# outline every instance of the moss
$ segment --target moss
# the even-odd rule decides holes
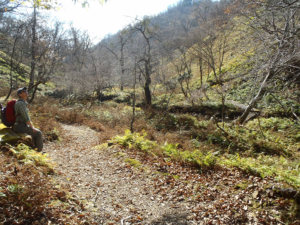
[[[122,152],[118,152],[114,154],[115,157],[119,157],[118,158],[127,156],[127,154]]]
[[[132,166],[138,168],[142,165],[141,164],[140,161],[139,161],[135,159],[126,158],[124,161],[128,163]]]
[[[10,128],[5,128],[7,127],[0,123],[0,144],[8,143],[12,144],[17,142],[17,141],[22,139],[28,136],[27,134],[17,133],[13,132]]]
[[[174,179],[177,179],[175,180],[180,179],[180,176],[176,175],[172,175]]]
[[[104,150],[108,148],[108,143],[103,143],[103,144],[95,146],[94,149],[99,150]]]
[[[240,189],[244,190],[248,187],[250,183],[247,181],[243,181],[240,183],[236,184],[234,188],[236,189]]]

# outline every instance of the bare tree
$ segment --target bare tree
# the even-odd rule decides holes
[[[251,30],[251,34],[255,42],[257,47],[256,49],[258,61],[257,66],[252,70],[259,77],[260,83],[255,96],[251,100],[243,114],[238,120],[238,122],[243,123],[254,106],[265,94],[272,89],[272,83],[278,80],[281,80],[285,82],[287,86],[299,79],[300,73],[300,44],[299,40],[300,28],[299,24],[300,10],[300,0],[285,0],[265,1],[251,0],[249,1],[242,1],[236,5],[232,5],[228,10],[230,13],[230,10],[234,11],[244,19],[244,25],[248,26]]]
[[[88,74],[89,74],[91,78],[90,83],[88,83],[88,85],[87,89],[90,90],[92,89],[89,87],[94,87],[92,90],[96,93],[98,98],[101,98],[102,92],[104,90],[111,87],[110,81],[111,77],[111,69],[112,69],[110,57],[109,59],[108,55],[109,53],[100,45],[98,45],[90,54],[87,66],[88,68]],[[81,82],[86,82],[86,76],[83,81]]]
[[[125,53],[125,46],[130,37],[129,33],[127,29],[122,29],[116,36],[117,40],[114,44],[113,42],[109,43],[110,44],[104,42],[103,45],[114,55],[116,59],[119,63],[121,70],[121,77],[120,88],[122,92],[124,87],[124,83],[125,71],[126,71],[124,63],[125,59],[124,55]]]
[[[35,77],[36,58],[36,35],[37,17],[37,10],[35,5],[34,4],[34,9],[32,17],[32,26],[31,43],[31,67],[30,78],[28,90],[31,91],[33,88]]]
[[[24,24],[25,23],[21,22],[18,27],[12,41],[14,43],[10,43],[12,44],[12,48],[10,56],[10,90],[6,97],[4,101],[5,101],[9,98],[11,93],[13,89],[13,73],[14,67],[19,67],[20,64],[21,63],[14,59],[15,57],[16,52],[18,47],[18,42],[22,37],[23,39],[23,30]]]
[[[65,38],[65,31],[63,30],[62,23],[56,21],[54,28],[43,26],[43,30],[40,30],[38,39],[36,43],[36,57],[37,71],[32,88],[32,95],[28,102],[32,102],[34,98],[40,84],[44,84],[46,83],[55,77],[57,72],[62,68],[62,63],[64,56],[60,48]]]
[[[21,6],[21,2],[14,2],[10,0],[0,0],[0,21],[2,18],[4,13],[10,13],[14,11],[19,7]]]
[[[135,57],[133,73],[134,78],[133,85],[133,94],[132,98],[133,102],[132,103],[132,107],[133,113],[131,122],[130,127],[131,133],[133,133],[133,126],[135,118],[136,102],[136,87],[137,71],[137,61],[136,57]]]
[[[228,50],[228,45],[229,41],[230,31],[227,26],[223,26],[218,29],[213,24],[209,24],[200,30],[197,42],[198,46],[193,48],[199,56],[198,60],[199,59],[201,63],[200,66],[202,66],[204,61],[210,68],[213,73],[214,78],[217,83],[221,82],[222,71],[225,55]]]
[[[81,31],[73,27],[71,23],[70,28],[67,32],[67,37],[65,41],[63,46],[65,54],[64,64],[65,70],[65,76],[64,84],[68,86],[68,93],[72,93],[77,91],[73,87],[81,87],[83,83],[81,78],[83,73],[83,69],[87,70],[88,68],[87,64],[88,58],[90,54],[90,49],[92,46],[92,41],[86,31]]]
[[[201,1],[194,4],[196,6],[193,9],[193,15],[198,22],[199,24],[204,23],[208,20],[210,13],[211,8],[213,4],[211,0],[203,0],[205,1]]]
[[[141,53],[140,58],[138,62],[139,69],[145,80],[143,87],[144,89],[145,97],[146,101],[146,105],[151,107],[152,102],[152,98],[150,89],[151,79],[151,74],[153,73],[155,61],[155,58],[153,54],[153,45],[152,41],[154,40],[158,40],[158,31],[159,27],[155,25],[152,24],[149,18],[146,17],[142,20],[135,19],[135,24],[134,24],[130,26],[130,31],[131,29],[132,36],[137,33],[140,34],[135,36],[135,38],[139,38],[143,40],[143,42],[138,42],[142,45],[139,48]]]
[[[186,49],[182,46],[178,48],[177,53],[178,53],[177,58],[171,61],[175,68],[176,72],[178,76],[177,80],[180,85],[182,93],[183,93],[186,98],[189,97],[190,89],[190,81],[192,77],[192,70],[191,68],[193,60],[188,54]]]

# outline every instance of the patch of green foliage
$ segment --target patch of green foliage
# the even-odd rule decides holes
[[[278,81],[276,85],[272,88],[274,93],[266,93],[262,100],[258,102],[255,107],[262,111],[264,116],[283,116],[287,117],[292,116],[292,112],[297,113],[295,114],[300,115],[300,103],[296,100],[299,99],[300,93],[297,88],[293,89],[289,87],[289,91],[285,86],[283,82]],[[253,78],[245,79],[248,77],[246,76],[242,79],[238,79],[236,84],[232,86],[232,88],[228,93],[227,99],[236,101],[244,104],[248,104],[257,92],[259,85],[255,85],[254,86],[255,82]],[[280,93],[276,93],[277,90]]]
[[[175,93],[171,95],[170,94],[166,94],[155,96],[153,99],[153,103],[152,103],[155,108],[165,108],[167,105],[168,100],[170,100],[168,106],[170,107],[176,105],[187,105],[189,104],[187,100],[183,94],[181,93]]]
[[[120,157],[124,157],[128,154],[122,152],[118,152],[114,154],[114,156],[119,158]]]
[[[123,160],[128,163],[132,166],[137,168],[141,166],[141,165],[140,161],[139,161],[135,159],[131,159],[127,158],[128,159]]]
[[[154,119],[155,123],[154,125],[156,129],[160,130],[165,129],[170,129],[174,130],[183,129],[187,129],[198,128],[199,126],[199,124],[197,118],[191,115],[187,114],[176,114],[168,113],[163,119],[159,119],[159,114],[158,117]]]
[[[11,69],[10,64],[10,56],[9,56],[5,53],[2,51],[0,51],[0,74],[1,72],[0,80],[2,85],[0,86],[5,87],[9,87],[10,73]],[[28,83],[30,79],[26,79],[26,78],[25,74],[29,74],[30,70],[30,67],[26,66],[26,65],[13,60],[13,64],[17,64],[18,66],[18,68],[16,72],[15,69],[12,71],[12,75],[14,80],[18,79],[19,81]],[[12,67],[15,68],[15,65]]]
[[[18,146],[13,148],[13,146],[10,150],[17,158],[20,162],[22,162],[26,164],[31,164],[37,166],[43,166],[47,168],[48,170],[48,172],[53,172],[53,167],[50,162],[50,159],[48,158],[48,154],[43,154],[32,149],[28,146],[24,144],[19,144]]]
[[[22,187],[18,184],[11,184],[13,185],[9,185],[7,189],[12,193],[18,194],[17,193],[22,191]]]
[[[127,120],[127,121],[131,120],[133,112],[132,107],[128,106],[124,104],[119,104],[113,101],[107,101],[99,104],[104,107],[97,107],[96,111],[95,108],[85,109],[83,112],[83,114],[89,117],[97,118],[98,121],[109,124],[115,126],[113,125],[119,124]],[[141,108],[137,107],[135,109],[135,118],[145,117],[144,111]]]
[[[131,101],[130,100],[130,93],[125,92],[123,91],[119,91],[112,89],[111,90],[107,90],[102,92],[104,99],[105,97],[108,98],[112,98],[110,99],[118,103],[127,102]]]
[[[228,150],[234,151],[238,150],[243,151],[249,150],[253,153],[259,153],[263,152],[267,154],[283,155],[287,156],[291,156],[297,153],[298,149],[300,148],[300,144],[297,140],[299,139],[299,134],[300,124],[293,121],[293,120],[286,118],[282,118],[273,117],[269,118],[262,118],[253,120],[247,123],[246,127],[240,126],[230,126],[226,125],[225,128],[229,135],[231,142],[228,147]]]
[[[293,94],[288,93],[280,94],[276,94],[278,93],[271,94],[267,93],[265,96],[264,101],[262,101],[257,104],[259,108],[260,107],[263,108],[266,115],[291,115],[292,110],[296,114],[300,115],[300,105],[297,101],[290,98],[290,97],[294,97],[294,99],[295,99],[299,98],[299,94],[296,90]]]
[[[155,142],[146,139],[146,133],[141,134],[137,133],[131,133],[128,129],[124,136],[117,136],[113,138],[113,142],[120,145],[145,151],[151,154],[157,154],[159,151],[167,159],[183,162],[198,166],[199,168],[204,169],[210,168],[216,165],[230,167],[234,166],[243,170],[262,177],[269,176],[273,176],[279,181],[283,181],[297,188],[300,187],[300,163],[298,159],[293,160],[276,154],[266,155],[265,152],[256,153],[251,156],[247,156],[251,151],[251,147],[255,146],[255,140],[261,148],[267,146],[261,143],[263,136],[258,134],[258,132],[254,135],[249,132],[249,128],[246,129],[238,126],[234,128],[225,127],[226,131],[235,136],[234,138],[235,142],[227,143],[228,149],[235,154],[231,154],[219,155],[219,152],[208,151],[202,151],[201,149],[191,150],[182,150],[178,149],[178,144],[169,143],[165,142],[162,146]],[[239,145],[241,149],[245,149],[245,155],[241,156],[232,150],[233,144]],[[264,119],[262,125],[263,128],[270,128],[276,121],[272,120]],[[287,121],[281,125],[281,129],[291,129],[290,122]],[[219,135],[220,140],[214,142],[221,142],[228,141],[221,135]],[[270,148],[278,145],[278,141],[270,144]],[[254,121],[248,125],[251,126],[255,126],[257,125]],[[287,142],[281,145],[287,146]],[[212,141],[209,138],[207,142]],[[262,151],[266,149],[260,149]]]
[[[148,140],[144,137],[148,134],[144,132],[144,133],[141,134],[139,133],[131,133],[130,130],[126,130],[124,136],[120,136],[118,135],[114,137],[112,141],[124,147],[132,148],[136,148],[144,151],[148,151],[151,149],[152,149],[157,146],[156,142]]]
[[[210,167],[215,165],[217,161],[217,158],[211,151],[206,154],[198,150],[190,151],[181,151],[177,148],[179,144],[173,144],[165,142],[164,145],[158,145],[156,142],[148,140],[144,137],[148,134],[144,133],[143,134],[135,133],[131,133],[128,129],[123,136],[115,136],[112,141],[123,146],[123,147],[136,148],[154,154],[155,150],[157,151],[157,149],[163,154],[167,157],[176,160],[184,161],[190,163],[195,164],[201,167]]]
[[[300,162],[296,161],[288,160],[282,156],[278,157],[262,155],[256,158],[248,157],[242,157],[238,154],[234,155],[226,155],[226,157],[221,157],[218,162],[220,165],[224,165],[229,167],[233,166],[241,169],[248,172],[261,176],[262,178],[266,176],[273,176],[278,181],[283,181],[295,187],[300,187]]]

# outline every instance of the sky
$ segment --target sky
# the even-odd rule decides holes
[[[106,35],[115,33],[130,23],[133,19],[137,17],[141,18],[145,15],[155,15],[166,10],[170,6],[177,3],[179,0],[108,0],[108,2],[102,5],[96,0],[93,2],[91,1],[89,8],[82,8],[80,4],[75,4],[70,0],[63,0],[62,7],[58,11],[50,13],[61,21],[68,23],[72,21],[74,26],[79,29],[86,30],[91,36],[95,42],[99,41]]]

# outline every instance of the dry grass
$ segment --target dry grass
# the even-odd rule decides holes
[[[10,151],[9,147],[4,146],[0,146],[0,221],[5,222],[2,224],[63,224],[67,223],[76,224],[83,224],[83,220],[87,219],[79,216],[81,214],[80,210],[81,206],[75,202],[69,204],[71,199],[68,199],[68,190],[56,186],[49,178],[47,173],[48,169],[41,165],[35,166],[32,164],[26,164],[16,158],[9,155]],[[67,214],[62,212],[66,212],[66,210],[76,209],[71,217]],[[58,201],[61,204],[51,204]]]
[[[120,106],[115,108],[111,106],[106,105],[102,106],[91,106],[93,107],[84,106],[78,107],[74,106],[67,108],[60,105],[58,100],[46,97],[39,97],[29,106],[32,120],[33,120],[34,126],[38,127],[45,135],[47,139],[51,141],[57,139],[59,134],[62,130],[61,123],[71,124],[86,125],[92,129],[103,133],[103,140],[109,140],[113,136],[119,133],[122,133],[126,128],[127,130],[130,123],[128,117],[123,117],[119,115],[124,107]],[[109,112],[109,119],[96,115],[100,112]]]
[[[89,102],[80,105],[69,106],[69,108],[60,105],[58,100],[46,97],[39,97],[30,106],[30,110],[34,124],[42,130],[49,141],[56,140],[62,131],[60,123],[86,125],[92,129],[101,132],[101,142],[105,142],[117,135],[123,135],[125,130],[130,129],[130,125],[132,117],[132,108],[125,104],[119,104],[112,102],[106,102],[99,105],[93,105]],[[137,109],[137,112],[134,123],[134,132],[146,132],[149,140],[155,141],[159,144],[170,143],[178,143],[178,149],[183,150],[194,150],[195,146],[191,140],[200,137],[198,141],[203,141],[200,146],[205,150],[208,146],[215,148],[214,144],[209,144],[205,143],[209,134],[215,133],[215,126],[211,123],[207,128],[195,127],[190,117],[181,117],[176,121],[180,124],[186,124],[179,128],[175,125],[172,116],[160,111]],[[156,129],[155,124],[163,124],[165,128],[161,129]]]

